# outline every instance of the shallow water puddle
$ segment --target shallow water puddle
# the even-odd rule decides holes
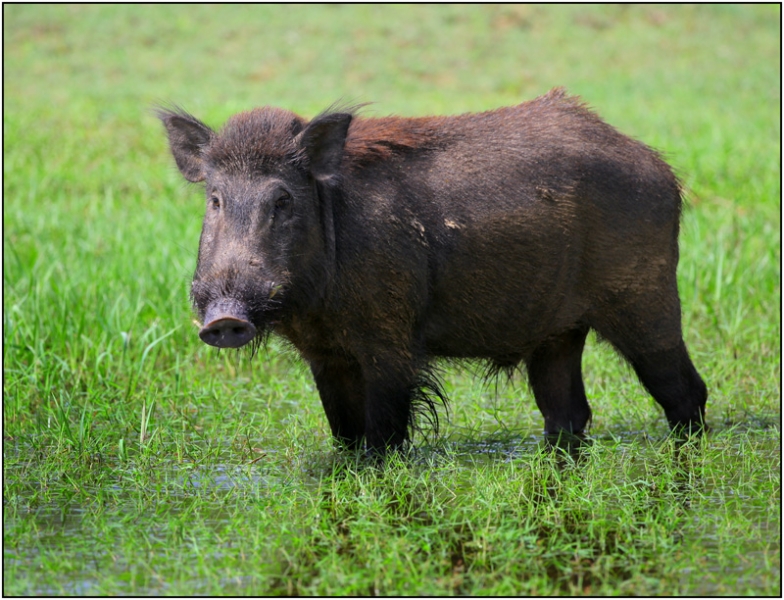
[[[171,544],[210,544],[208,554],[218,560],[222,552],[234,552],[231,539],[224,536],[227,528],[248,526],[243,507],[284,494],[295,487],[305,498],[311,489],[315,498],[329,469],[329,452],[301,465],[287,463],[270,448],[264,458],[253,463],[201,465],[188,463],[159,466],[141,476],[139,472],[102,465],[110,474],[89,493],[66,492],[67,485],[16,486],[17,496],[4,496],[4,539],[18,541],[4,546],[4,569],[27,573],[29,587],[10,591],[34,595],[91,595],[108,593],[103,583],[108,571],[117,575],[112,592],[143,594],[167,594],[167,583],[150,577],[159,560],[164,571],[183,567],[172,563]],[[731,571],[742,588],[751,563],[776,575],[780,553],[780,498],[759,493],[761,489],[780,489],[780,433],[776,428],[737,434],[717,432],[703,447],[686,451],[679,463],[663,441],[630,434],[589,440],[586,451],[555,465],[577,475],[596,469],[614,469],[613,478],[644,497],[662,481],[671,486],[668,498],[679,499],[685,512],[684,543],[694,541],[702,549],[701,569],[690,563],[682,566],[682,580],[692,594],[729,593],[722,583]],[[472,479],[477,468],[508,469],[537,469],[549,445],[539,436],[447,441],[444,451],[432,450],[432,461],[417,468],[431,469],[458,493],[473,493]],[[137,556],[128,553],[128,535],[141,537]],[[226,579],[227,586],[240,591],[246,583],[240,575]],[[726,559],[726,545],[733,544],[735,559]],[[115,551],[110,539],[124,540],[125,546]],[[736,519],[741,523],[737,531],[724,525]],[[23,473],[6,470],[6,478],[22,477]],[[195,592],[199,590],[199,581],[192,581]],[[676,476],[667,470],[676,466]]]

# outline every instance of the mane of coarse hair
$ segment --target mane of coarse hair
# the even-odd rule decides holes
[[[445,117],[429,117],[407,118],[395,116],[376,118],[355,117],[350,126],[345,144],[344,157],[350,165],[358,166],[391,158],[396,155],[436,149],[442,145],[441,139],[443,135],[439,126]]]

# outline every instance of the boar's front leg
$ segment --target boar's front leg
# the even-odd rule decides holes
[[[380,368],[377,363],[363,367],[350,359],[332,358],[325,360],[313,360],[310,364],[327,418],[336,441],[350,449],[360,449],[364,437],[370,452],[381,455],[388,450],[400,447],[407,438],[407,429],[409,424],[412,389],[411,375],[404,375],[394,369]]]
[[[360,365],[347,359],[312,360],[310,366],[335,440],[350,449],[358,449],[365,434],[365,386]]]
[[[392,368],[388,362],[382,366],[380,361],[365,370],[366,389],[365,404],[365,433],[368,451],[375,454],[385,454],[387,450],[398,449],[408,438],[408,427],[410,423],[412,394],[414,387],[415,374],[408,368]]]

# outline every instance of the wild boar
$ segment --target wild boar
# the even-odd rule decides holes
[[[684,346],[676,273],[682,197],[679,182],[659,154],[608,125],[579,99],[557,89],[526,103],[477,114],[416,118],[364,118],[347,109],[330,109],[309,121],[287,110],[265,107],[234,115],[218,133],[180,109],[159,109],[178,168],[189,182],[205,182],[206,210],[191,293],[204,342],[222,348],[240,347],[275,333],[289,340],[311,368],[333,435],[343,444],[382,453],[407,441],[416,406],[434,407],[434,396],[444,396],[431,372],[438,358],[485,361],[491,372],[524,366],[547,433],[583,433],[591,417],[580,368],[586,334],[593,328],[628,361],[647,390],[663,408],[671,427],[692,431],[702,427],[707,391]]]

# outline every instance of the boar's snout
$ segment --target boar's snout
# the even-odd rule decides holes
[[[221,348],[238,348],[248,343],[257,335],[257,329],[248,319],[247,313],[242,304],[236,301],[223,299],[216,301],[209,305],[205,313],[204,324],[199,333],[200,338],[207,344]]]

